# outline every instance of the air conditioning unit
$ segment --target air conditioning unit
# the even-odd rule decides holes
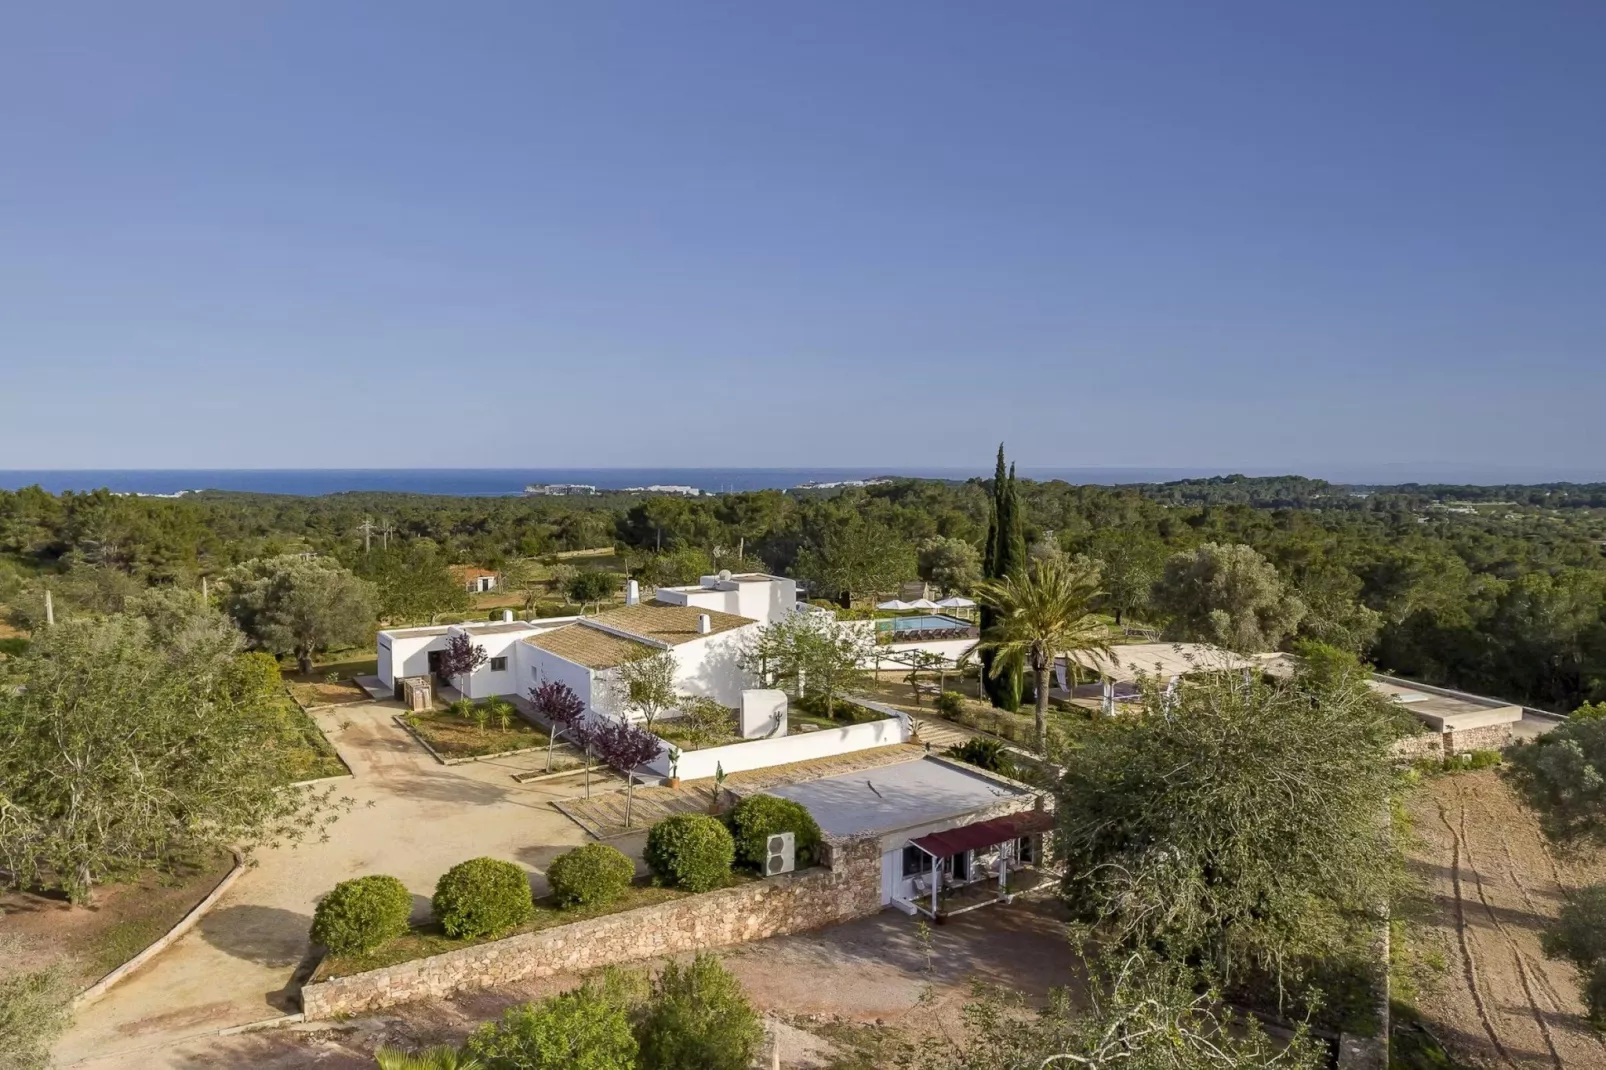
[[[767,839],[764,876],[773,876],[795,871],[795,835],[789,831],[770,835]]]

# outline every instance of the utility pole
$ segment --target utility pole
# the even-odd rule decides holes
[[[203,602],[207,602],[209,598],[208,579],[204,575],[201,579],[201,592],[203,596]]]
[[[47,587],[44,593],[45,614],[47,626],[53,626],[55,622],[54,615],[52,593]]]
[[[371,537],[373,532],[374,526],[371,516],[365,516],[364,520],[358,528],[363,532],[364,538],[364,550],[367,555],[371,550]]]

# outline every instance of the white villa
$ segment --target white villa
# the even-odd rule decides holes
[[[541,683],[558,680],[574,691],[593,716],[636,718],[620,706],[616,685],[618,667],[639,657],[669,650],[676,661],[675,693],[706,698],[740,712],[739,722],[745,742],[687,752],[672,771],[667,746],[647,767],[660,776],[677,775],[687,779],[795,762],[909,740],[913,728],[906,715],[887,707],[885,719],[789,733],[784,693],[765,689],[741,665],[741,650],[759,629],[809,607],[798,601],[796,581],[766,574],[724,572],[694,585],[658,588],[650,601],[641,601],[635,580],[627,585],[626,604],[588,616],[516,621],[508,611],[501,621],[384,630],[377,635],[378,675],[383,687],[401,698],[405,681],[439,676],[440,658],[453,636],[466,636],[487,655],[484,664],[467,677],[452,681],[465,697],[524,696]],[[946,626],[926,639],[948,656],[950,646],[974,646]],[[877,645],[880,655],[893,655],[920,646],[915,635],[897,635],[898,642]]]
[[[610,689],[600,685],[602,675],[631,659],[668,649],[677,661],[676,688],[679,693],[707,697],[733,708],[740,705],[742,690],[750,685],[738,662],[739,645],[762,625],[784,618],[797,605],[795,580],[746,573],[739,576],[708,576],[697,586],[659,588],[653,601],[641,602],[632,580],[625,605],[590,616],[515,621],[508,612],[503,621],[383,630],[378,635],[378,676],[385,687],[397,693],[403,679],[435,675],[449,638],[465,634],[486,651],[487,662],[467,678],[454,681],[466,698],[478,699],[496,695],[523,695],[543,681],[556,680],[568,685],[594,711],[612,713]]]

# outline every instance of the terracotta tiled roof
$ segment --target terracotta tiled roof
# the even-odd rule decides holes
[[[483,577],[495,577],[499,575],[494,571],[471,565],[449,565],[448,570],[449,574],[460,582]]]
[[[711,634],[715,634],[755,623],[751,618],[691,606],[673,605],[654,601],[631,606],[624,606],[603,611],[588,619],[613,629],[672,645],[678,645]],[[710,633],[698,633],[698,617],[703,614],[710,616],[711,628]]]
[[[580,623],[574,623],[553,629],[531,637],[523,641],[575,663],[593,669],[605,669],[615,667],[627,661],[654,653],[658,649],[642,642],[620,637]]]

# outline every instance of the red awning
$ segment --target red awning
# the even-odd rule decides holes
[[[1050,830],[1053,826],[1053,814],[1034,810],[1004,816],[961,827],[927,835],[911,841],[913,845],[934,856],[943,857],[994,846],[1026,836]]]

